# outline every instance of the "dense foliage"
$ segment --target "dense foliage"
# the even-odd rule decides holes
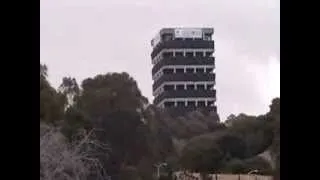
[[[95,142],[108,145],[108,149],[94,148],[95,153],[89,155],[96,160],[106,172],[104,176],[108,175],[114,180],[150,180],[154,178],[155,164],[161,162],[166,162],[167,166],[162,168],[168,173],[182,169],[199,172],[203,174],[214,173],[247,173],[256,168],[261,174],[280,173],[280,98],[275,98],[270,106],[270,111],[263,115],[257,116],[252,116],[244,114],[230,115],[224,123],[220,122],[219,116],[215,113],[204,113],[200,111],[192,112],[182,117],[174,118],[164,111],[155,107],[142,95],[135,80],[126,73],[108,73],[83,80],[80,87],[73,77],[65,77],[57,90],[52,87],[47,79],[47,67],[40,64],[40,122],[59,130],[60,135],[64,137],[63,143],[72,145],[84,138],[78,136],[79,132],[93,132]]]

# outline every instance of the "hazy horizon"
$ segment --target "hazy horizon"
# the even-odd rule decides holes
[[[165,0],[111,0],[107,1],[99,0],[57,0],[53,1],[45,0],[40,0],[40,61],[48,66],[49,72],[49,80],[54,87],[58,87],[63,77],[68,76],[75,77],[79,84],[85,78],[110,72],[127,72],[136,80],[143,95],[152,103],[151,52],[152,48],[150,44],[151,40],[161,28],[170,27],[211,27],[215,29],[214,39],[216,47],[215,55],[216,59],[216,81],[218,113],[223,121],[230,114],[245,113],[255,115],[266,113],[273,98],[280,97],[280,4],[278,0],[244,0],[240,2],[233,0],[200,0],[196,1],[186,0],[177,0],[173,1]]]

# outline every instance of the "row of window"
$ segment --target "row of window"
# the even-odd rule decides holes
[[[209,74],[213,73],[214,68],[212,67],[204,68],[190,67],[187,67],[183,68],[164,68],[156,73],[154,74],[153,79],[154,80],[156,81],[157,80],[164,74],[195,74],[193,73],[200,74]]]
[[[156,96],[156,97],[160,94],[166,91],[172,91],[189,90],[214,90],[214,84],[212,83],[210,84],[181,84],[169,85],[165,85],[161,87],[160,87],[154,91],[154,96]]]
[[[165,108],[170,107],[213,107],[214,105],[214,101],[167,101],[163,103],[163,105]]]
[[[214,84],[195,84],[197,85],[193,84],[184,84],[186,85],[180,84],[176,84],[178,85],[164,85],[163,88],[164,91],[179,90],[212,90],[214,86]]]
[[[202,37],[187,38],[183,38],[175,37],[171,34],[163,34],[161,38],[160,35],[158,35],[154,38],[151,41],[151,46],[154,47],[155,47],[162,42],[171,41],[176,41],[174,40],[181,41],[188,41],[188,42],[196,40],[209,41],[213,40],[212,39],[212,35],[208,33],[206,33],[202,35]]]
[[[187,51],[183,52],[179,51],[175,52],[176,51],[170,52],[165,52],[161,55],[165,58],[176,57],[211,57],[213,53],[213,51],[199,51],[193,50],[195,51]]]
[[[163,58],[173,58],[178,57],[176,58],[183,57],[190,57],[188,58],[196,57],[200,58],[207,57],[212,57],[213,53],[213,50],[211,49],[207,49],[197,50],[193,49],[189,50],[190,49],[186,50],[187,49],[183,50],[169,50],[161,52],[156,56],[152,59],[152,63],[155,64],[159,63]]]
[[[185,41],[192,40],[205,40],[209,41],[212,40],[212,35],[209,33],[204,33],[202,37],[203,38],[175,38],[173,34],[163,34],[161,40],[162,41],[180,40],[187,40]]]

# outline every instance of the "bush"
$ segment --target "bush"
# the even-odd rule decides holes
[[[96,141],[92,138],[93,133],[82,133],[80,137],[76,142],[70,143],[65,138],[58,129],[46,125],[40,124],[40,180],[69,180],[73,179],[82,180],[86,180],[90,177],[95,177],[95,179],[102,179],[106,175],[99,161],[95,156],[98,148],[102,148],[106,149],[107,147]]]

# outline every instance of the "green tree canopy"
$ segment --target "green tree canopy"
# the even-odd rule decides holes
[[[269,147],[272,141],[273,137],[272,127],[264,115],[262,116],[254,117],[256,116],[248,116],[244,114],[241,114],[237,116],[236,115],[235,119],[230,119],[229,122],[230,125],[228,129],[229,132],[239,137],[244,140],[247,148],[246,157],[251,157],[259,154]]]
[[[66,104],[66,99],[64,95],[60,93],[57,92],[50,84],[47,79],[48,72],[47,66],[45,65],[40,64],[40,121],[43,121],[49,123],[56,124],[56,122],[62,120],[63,118],[64,112],[64,108]]]
[[[98,75],[93,78],[88,78],[82,81],[80,93],[75,96],[73,105],[69,107],[66,115],[71,131],[72,132],[74,125],[86,125],[86,128],[93,128],[96,132],[97,138],[101,141],[111,145],[112,151],[108,159],[101,156],[102,161],[105,162],[105,166],[109,171],[109,175],[118,174],[122,166],[133,166],[137,165],[142,157],[148,155],[150,151],[147,142],[149,130],[142,120],[142,112],[147,99],[143,96],[142,96],[135,80],[126,73],[110,73],[103,75]],[[71,93],[77,92],[77,83],[71,78],[65,79],[61,89],[64,89],[66,93],[73,92]]]
[[[88,78],[82,81],[80,86],[74,77],[64,77],[61,84],[57,90],[51,86],[48,80],[48,69],[46,65],[40,63],[40,121],[53,124],[59,127],[72,143],[78,140],[76,135],[83,130],[94,130],[95,138],[101,142],[110,146],[111,152],[98,151],[96,156],[113,179],[130,179],[152,180],[152,165],[159,162],[166,162],[168,171],[184,169],[201,172],[202,174],[214,172],[233,173],[246,173],[254,168],[266,172],[270,171],[270,166],[267,161],[259,157],[261,153],[271,154],[278,173],[280,172],[280,98],[273,99],[268,113],[258,116],[253,116],[242,113],[238,115],[231,114],[225,122],[220,122],[218,114],[214,112],[210,113],[201,110],[192,112],[180,117],[173,117],[166,111],[158,108],[154,105],[148,104],[148,100],[141,93],[135,80],[128,73],[110,73],[98,75],[92,78]]]
[[[223,157],[223,152],[220,148],[216,143],[212,137],[208,136],[201,136],[203,137],[198,137],[190,140],[190,141],[184,148],[180,159],[180,163],[183,168],[192,170],[197,172],[206,173],[210,173],[214,172],[219,169],[223,161],[224,155]]]

